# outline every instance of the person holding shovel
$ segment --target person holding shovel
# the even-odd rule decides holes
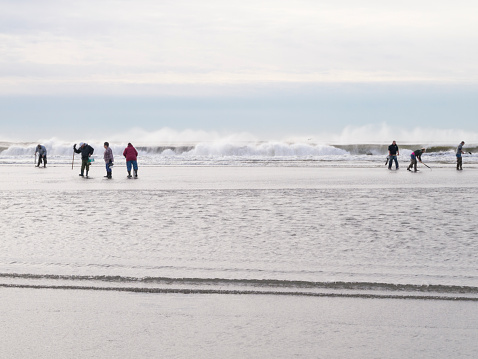
[[[411,168],[414,167],[414,172],[417,172],[417,158],[420,163],[423,163],[421,159],[421,155],[426,152],[426,148],[422,148],[418,150],[413,151],[411,155],[411,160],[410,164],[407,169],[409,171],[411,171]]]

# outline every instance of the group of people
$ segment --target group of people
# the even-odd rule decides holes
[[[73,149],[75,153],[81,154],[82,163],[81,167],[81,171],[79,176],[84,177],[85,175],[85,169],[86,171],[86,177],[88,177],[89,167],[91,163],[91,157],[95,150],[91,146],[86,143],[81,142],[78,148],[76,148],[76,144],[74,144]],[[138,152],[130,142],[127,146],[123,152],[123,156],[125,157],[127,166],[128,178],[132,178],[131,170],[134,169],[134,178],[138,178],[138,167],[137,160]],[[103,157],[105,162],[106,174],[105,178],[112,179],[112,168],[114,165],[114,158],[112,150],[108,142],[104,142],[104,149],[105,149]]]
[[[75,153],[81,154],[82,163],[81,166],[81,172],[79,176],[84,177],[86,172],[86,177],[88,177],[89,168],[92,161],[91,157],[95,150],[89,144],[81,142],[77,148],[75,143],[73,149]],[[137,160],[138,152],[130,142],[123,151],[123,155],[126,159],[128,178],[132,178],[131,170],[134,170],[134,178],[138,178],[138,167]],[[108,142],[104,142],[104,158],[106,169],[106,174],[105,178],[112,179],[112,168],[114,165],[114,156]],[[399,165],[397,157],[399,156],[399,149],[395,140],[388,148],[388,155],[386,164],[390,171],[394,162],[395,168],[399,170]],[[408,165],[407,170],[417,172],[417,162],[423,163],[421,158],[422,154],[426,152],[426,148],[422,148],[412,152],[409,167]],[[44,145],[39,144],[36,149],[35,156],[38,154],[38,162],[36,168],[43,164],[46,168],[47,160],[47,151]],[[466,142],[462,141],[457,148],[456,153],[457,163],[456,170],[462,170],[462,154],[465,154],[463,147]]]
[[[397,156],[399,155],[399,150],[398,146],[394,140],[388,148],[388,155],[386,165],[388,162],[388,169],[391,170],[392,162],[395,162],[395,166],[398,171],[399,167]],[[423,163],[421,159],[422,154],[426,152],[426,148],[422,148],[417,150],[416,150],[411,153],[411,158],[409,166],[407,168],[408,171],[412,171],[417,172],[417,162]],[[462,170],[462,154],[465,154],[463,147],[465,143],[463,140],[457,147],[456,153],[457,163],[456,170]]]
[[[74,153],[81,154],[81,171],[79,176],[84,177],[88,177],[90,165],[93,160],[91,157],[94,152],[94,148],[88,144],[81,142],[78,147],[75,143],[73,147]],[[130,142],[123,152],[123,156],[125,157],[127,166],[128,178],[132,178],[131,170],[133,169],[134,173],[134,178],[138,178],[138,167],[137,160],[138,152]],[[103,157],[105,162],[106,174],[105,178],[112,179],[112,168],[114,165],[114,158],[112,150],[108,142],[104,142],[104,147],[105,151]],[[47,151],[44,145],[39,144],[36,148],[35,153],[35,157],[38,152],[38,162],[36,167],[39,167],[43,162],[43,166],[46,167],[47,161]]]

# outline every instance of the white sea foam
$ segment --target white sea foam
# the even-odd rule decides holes
[[[117,160],[123,160],[122,153],[128,142],[132,141],[140,153],[140,161],[144,164],[156,165],[167,164],[215,164],[238,165],[253,161],[257,163],[266,162],[279,164],[285,161],[290,165],[291,161],[298,165],[309,165],[305,161],[324,161],[356,164],[361,163],[382,163],[387,155],[389,142],[382,139],[396,139],[401,149],[400,161],[408,161],[410,155],[413,150],[423,147],[429,148],[426,161],[437,162],[454,162],[456,146],[461,139],[466,139],[466,150],[472,152],[478,151],[478,134],[452,130],[425,130],[417,128],[410,131],[396,130],[385,124],[378,126],[347,127],[339,134],[325,134],[307,137],[292,137],[280,140],[262,141],[247,133],[225,134],[214,132],[186,130],[181,131],[165,128],[157,131],[149,132],[136,128],[127,133],[113,135],[108,140]],[[47,149],[50,163],[55,162],[59,164],[71,162],[73,155],[73,143],[57,138],[52,138],[32,143],[16,143],[8,142],[0,143],[0,163],[28,163],[33,162],[36,144],[41,142]],[[95,147],[94,157],[101,160],[103,153],[103,141],[93,139],[84,141]],[[467,155],[467,162],[478,163],[478,155]],[[409,142],[399,141],[408,134]]]

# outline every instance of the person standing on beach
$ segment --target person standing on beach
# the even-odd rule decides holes
[[[104,145],[105,150],[104,155],[104,160],[105,162],[107,175],[105,177],[109,179],[112,179],[112,171],[111,167],[113,166],[114,159],[113,154],[108,142],[105,142]]]
[[[46,167],[47,161],[47,151],[44,145],[38,144],[37,148],[36,146],[35,156],[37,152],[39,155],[38,162],[36,166],[36,167],[40,167],[40,165],[42,162],[43,160],[44,167]]]
[[[411,171],[411,168],[414,167],[414,172],[417,172],[417,158],[419,162],[422,163],[421,159],[421,155],[426,152],[426,148],[422,148],[418,150],[413,151],[411,155],[411,160],[410,164],[407,169],[409,171]]]
[[[389,155],[389,162],[388,169],[391,170],[392,165],[392,161],[394,161],[395,162],[396,170],[400,169],[399,168],[398,159],[397,161],[397,156],[399,156],[399,149],[396,143],[396,141],[393,141],[391,145],[388,147]]]
[[[82,163],[81,168],[81,172],[78,176],[84,177],[84,171],[86,168],[86,178],[88,178],[88,174],[90,165],[90,158],[94,151],[94,150],[91,146],[86,143],[81,142],[78,149],[76,148],[76,144],[74,144],[73,149],[75,153],[81,153]]]
[[[466,153],[463,150],[463,146],[465,143],[466,142],[462,141],[461,142],[458,146],[456,152],[457,161],[457,165],[456,169],[458,170],[462,170],[462,154]]]
[[[131,143],[128,143],[128,145],[125,149],[123,153],[123,155],[126,159],[127,163],[127,166],[128,178],[132,178],[131,173],[131,169],[133,166],[134,172],[134,177],[137,178],[138,176],[137,172],[138,172],[137,158],[138,154],[137,150],[135,149]]]

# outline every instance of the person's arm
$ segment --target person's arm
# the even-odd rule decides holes
[[[89,156],[90,158],[91,156],[94,152],[94,150],[90,145],[90,149]]]
[[[78,154],[81,153],[81,150],[76,148],[76,144],[74,144],[73,148],[74,152]]]
[[[399,156],[399,149],[397,145],[397,156]]]

